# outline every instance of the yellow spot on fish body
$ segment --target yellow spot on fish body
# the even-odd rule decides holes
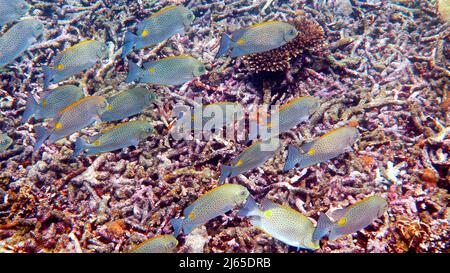
[[[42,102],[42,107],[45,108],[46,108],[47,104],[47,101],[44,99]]]
[[[62,70],[63,69],[63,65],[62,64],[58,64],[56,68],[56,70]]]
[[[155,69],[156,68],[153,67],[149,68],[149,72],[153,74],[154,72],[155,74]]]
[[[240,160],[236,163],[236,166],[240,166],[244,163],[242,159]]]
[[[314,149],[310,149],[308,152],[308,155],[312,156],[315,155],[315,150]]]
[[[347,220],[347,218],[346,217],[342,217],[338,222],[339,227],[340,226],[344,226],[346,224]]]
[[[240,38],[237,42],[238,45],[243,45],[245,42],[246,41],[242,38]]]
[[[95,140],[93,143],[94,146],[97,146],[101,144],[101,141],[99,140]]]
[[[142,37],[145,37],[149,35],[149,31],[146,29],[144,29],[141,34]]]
[[[114,108],[113,107],[111,104],[107,104],[109,105],[105,108],[109,111],[110,111]]]
[[[271,216],[271,212],[272,211],[268,210],[264,212],[264,216],[267,218]]]
[[[272,123],[268,123],[267,126],[268,128],[272,128],[273,124],[272,126]]]
[[[188,216],[189,219],[192,220],[195,218],[195,215],[192,211]]]
[[[194,121],[195,121],[196,117],[197,116],[193,115],[192,116],[191,120]]]
[[[61,122],[57,122],[55,125],[55,129],[57,130],[62,128],[62,123]]]

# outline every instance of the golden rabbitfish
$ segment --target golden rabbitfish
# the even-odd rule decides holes
[[[172,235],[159,235],[145,241],[137,246],[130,250],[130,253],[172,253],[175,249],[178,244],[178,240]]]
[[[283,171],[287,171],[293,168],[298,164],[300,169],[335,158],[346,151],[354,142],[358,138],[359,134],[357,128],[346,126],[334,130],[327,133],[317,139],[302,145],[300,149],[292,145],[288,145],[288,154]]]
[[[26,14],[30,8],[30,4],[23,0],[0,0],[0,27],[4,25],[14,21],[18,19]]]
[[[123,123],[103,131],[96,135],[90,137],[88,144],[82,138],[78,138],[76,142],[73,156],[78,156],[81,151],[86,151],[86,156],[117,150],[130,146],[137,146],[139,143],[150,135],[153,129],[152,125],[146,121],[137,120]]]
[[[146,48],[163,41],[178,33],[180,34],[184,33],[186,28],[190,26],[195,17],[191,10],[182,6],[169,6],[157,12],[137,25],[137,35],[135,35],[129,31],[125,34],[124,45],[122,52],[122,57],[124,57],[135,48],[136,49]]]
[[[96,40],[84,40],[65,50],[56,56],[53,62],[53,67],[43,66],[44,78],[44,89],[47,89],[48,85],[52,83],[56,83],[63,80],[80,73],[95,65],[97,61],[105,57],[107,53],[107,48],[104,43]]]
[[[262,201],[261,205],[262,209],[260,209],[252,197],[249,197],[244,207],[239,211],[238,216],[247,217],[251,217],[251,222],[254,226],[278,240],[279,240],[288,245],[299,248],[312,249],[318,249],[319,245],[317,240],[313,240],[312,237],[314,230],[314,224],[305,216],[289,207],[275,203],[266,198]]]
[[[288,23],[279,21],[268,21],[262,23],[256,24],[247,28],[237,30],[232,33],[231,37],[224,33],[222,36],[219,50],[216,56],[217,59],[222,56],[231,49],[231,56],[232,58],[246,55],[268,51],[280,47],[294,39],[297,36],[298,32],[294,26]]]
[[[235,184],[225,184],[211,190],[200,197],[183,211],[184,219],[173,219],[170,221],[174,229],[174,236],[177,237],[182,228],[185,235],[189,234],[194,228],[205,223],[214,218],[223,214],[244,203],[249,195],[249,191],[243,186]]]
[[[111,107],[107,102],[105,98],[100,96],[88,96],[68,106],[59,112],[53,120],[52,124],[52,128],[47,128],[40,126],[35,127],[37,138],[35,146],[36,151],[44,142],[48,138],[49,142],[51,143],[80,130],[92,124],[96,121],[100,121],[100,114]]]
[[[14,25],[5,33],[0,37],[0,68],[10,63],[20,56],[26,50],[43,34],[44,30],[44,26],[42,22],[38,20],[32,19],[27,19],[19,22]]]
[[[368,226],[377,218],[383,216],[388,204],[386,200],[379,196],[375,195],[364,199],[344,209],[335,210],[332,214],[332,216],[336,222],[334,222],[325,214],[321,212],[316,229],[313,235],[313,239],[318,240],[327,235],[328,235],[330,242],[342,236],[356,232]]]
[[[126,83],[134,82],[143,83],[149,83],[163,85],[180,85],[190,81],[197,77],[203,75],[206,71],[204,64],[191,56],[186,56],[174,56],[168,57],[155,61],[144,63],[144,69],[143,69],[131,61],[129,63],[129,72],[127,77],[125,80]]]
[[[24,113],[22,117],[22,122],[26,122],[33,115],[35,119],[50,118],[54,117],[59,111],[72,104],[84,97],[83,90],[79,87],[72,85],[65,85],[57,88],[53,90],[46,92],[41,98],[40,102],[38,103],[31,93],[28,94],[27,105]]]

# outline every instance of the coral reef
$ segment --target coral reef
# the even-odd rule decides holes
[[[435,0],[405,1],[352,1],[351,16],[335,11],[335,1],[274,1],[262,11],[260,1],[247,0],[125,1],[63,0],[55,2],[32,0],[31,15],[43,21],[46,29],[45,40],[35,45],[17,62],[0,73],[0,130],[15,141],[6,151],[0,154],[0,252],[124,252],[153,235],[172,233],[170,219],[180,215],[183,209],[208,190],[218,185],[219,165],[227,163],[245,148],[246,144],[222,139],[176,141],[167,133],[173,107],[178,102],[192,106],[194,97],[201,95],[204,102],[233,101],[248,107],[260,103],[283,104],[298,96],[311,95],[322,99],[321,108],[308,122],[281,136],[284,144],[300,144],[352,121],[362,135],[352,151],[328,162],[287,173],[281,172],[286,153],[285,149],[262,167],[233,178],[230,182],[245,185],[258,202],[267,197],[280,204],[285,204],[316,220],[320,211],[346,206],[369,195],[378,194],[388,199],[389,205],[384,216],[367,228],[332,242],[322,241],[318,252],[448,252],[450,211],[448,207],[450,131],[449,28],[437,13]],[[149,15],[172,3],[180,3],[192,9],[197,18],[185,35],[177,35],[159,45],[131,53],[128,58],[139,63],[171,55],[188,53],[208,64],[209,73],[180,87],[145,86],[158,94],[160,101],[137,118],[151,121],[156,132],[137,147],[90,157],[71,158],[76,136],[94,134],[109,124],[94,125],[52,145],[44,145],[38,153],[33,153],[35,121],[20,124],[28,93],[42,94],[42,65],[48,64],[56,53],[82,39],[96,37],[107,42],[110,52],[109,58],[86,72],[63,82],[81,84],[86,95],[110,95],[130,87],[123,83],[128,68],[120,55],[125,31]],[[275,87],[269,78],[260,85],[233,61],[225,58],[214,60],[221,33],[228,26],[242,27],[264,20],[292,20],[300,15],[318,23],[324,31],[324,53],[291,64]],[[188,236],[180,236],[177,252],[307,252],[291,248],[257,230],[246,220],[231,212],[206,223]]]
[[[322,28],[318,23],[303,17],[288,21],[293,25],[294,25],[299,32],[298,36],[293,40],[289,42],[282,47],[265,52],[245,56],[241,58],[244,65],[247,71],[258,73],[261,72],[272,72],[285,71],[291,69],[291,63],[296,61],[306,53],[311,54],[320,52],[323,46],[324,32]]]

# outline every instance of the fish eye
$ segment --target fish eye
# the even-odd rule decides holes
[[[287,33],[291,36],[295,36],[297,33],[298,32],[294,29],[292,29]]]
[[[204,66],[200,66],[199,68],[199,72],[202,73],[203,73],[207,70],[206,69]]]
[[[240,194],[241,196],[245,196],[246,194],[246,192],[245,191],[241,191]]]
[[[195,18],[194,14],[190,13],[187,15],[187,18],[190,20],[196,19]]]

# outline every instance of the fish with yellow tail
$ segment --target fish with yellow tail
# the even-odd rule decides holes
[[[251,224],[276,239],[279,240],[288,245],[299,248],[314,250],[319,248],[318,240],[313,240],[312,237],[314,230],[314,223],[305,216],[292,208],[282,205],[277,204],[266,198],[261,203],[261,210],[258,206],[253,198],[249,197],[243,208],[238,212],[238,216],[245,217],[250,217]]]
[[[152,125],[146,121],[137,120],[123,123],[115,126],[89,138],[89,143],[87,143],[82,138],[78,138],[76,142],[73,157],[78,156],[82,151],[86,151],[86,156],[117,150],[130,146],[137,146],[139,142],[147,138],[153,130]]]
[[[61,86],[44,94],[41,99],[38,103],[31,93],[28,94],[27,105],[24,113],[22,117],[22,123],[27,121],[33,115],[35,119],[50,118],[54,117],[59,111],[70,105],[83,98],[84,96],[83,90],[79,87],[72,85],[64,85],[66,86]]]
[[[41,37],[44,31],[44,26],[42,22],[38,20],[32,19],[26,19],[19,22],[14,25],[5,33],[0,37],[0,68],[10,63],[20,56],[24,51],[28,50],[29,47]]]
[[[178,244],[178,240],[172,235],[159,235],[154,237],[147,240],[133,248],[128,252],[132,253],[173,253]]]
[[[299,168],[303,168],[332,159],[347,151],[359,136],[359,132],[355,127],[346,126],[334,130],[327,133],[317,139],[307,143],[298,148],[293,145],[288,145],[288,154],[283,171],[288,171],[293,168],[298,164]]]
[[[243,186],[235,184],[225,184],[211,190],[200,197],[183,211],[184,219],[172,219],[170,222],[174,229],[174,236],[177,237],[182,229],[185,235],[187,235],[196,227],[203,224],[216,217],[222,215],[236,207],[244,204],[249,195],[249,191]]]
[[[181,34],[185,32],[186,28],[190,26],[195,18],[194,14],[188,8],[181,6],[169,6],[157,12],[145,20],[138,24],[136,35],[129,31],[125,34],[124,45],[122,51],[122,57],[125,58],[128,53],[135,49],[140,49],[152,46],[169,38],[176,34]]]
[[[111,109],[111,105],[107,103],[106,98],[99,96],[88,96],[68,106],[57,113],[51,124],[51,128],[47,128],[40,126],[35,127],[36,139],[35,150],[38,150],[47,138],[49,143],[52,143],[62,138],[72,134],[92,124],[96,121],[100,121],[100,116],[103,111]]]
[[[136,64],[130,61],[129,64],[129,72],[127,77],[125,80],[126,83],[134,82],[141,83],[149,83],[163,85],[181,85],[205,74],[206,69],[203,63],[190,56],[171,56],[155,61],[144,63],[144,70]]]
[[[224,183],[227,178],[231,178],[261,166],[278,152],[281,147],[281,141],[277,138],[272,138],[262,141],[258,141],[254,143],[250,146],[245,149],[241,154],[232,161],[230,166],[228,165],[221,165],[221,174],[219,180],[220,183]]]
[[[43,66],[44,78],[44,91],[52,83],[56,83],[82,72],[90,68],[107,55],[107,48],[104,43],[96,40],[84,40],[58,54],[53,62],[53,67]]]
[[[332,214],[332,218],[337,221],[333,222],[324,212],[320,214],[316,229],[313,234],[313,240],[319,240],[325,236],[328,236],[329,240],[332,241],[338,238],[358,231],[368,226],[377,218],[381,217],[384,213],[388,205],[386,199],[376,195],[364,199],[344,209],[335,210]]]
[[[246,55],[268,51],[282,46],[294,39],[298,34],[298,32],[294,26],[288,23],[280,21],[268,21],[262,23],[256,24],[252,26],[234,31],[231,35],[231,37],[224,33],[222,36],[219,50],[216,56],[217,59],[222,56],[227,52],[231,50],[230,56],[233,58]]]

